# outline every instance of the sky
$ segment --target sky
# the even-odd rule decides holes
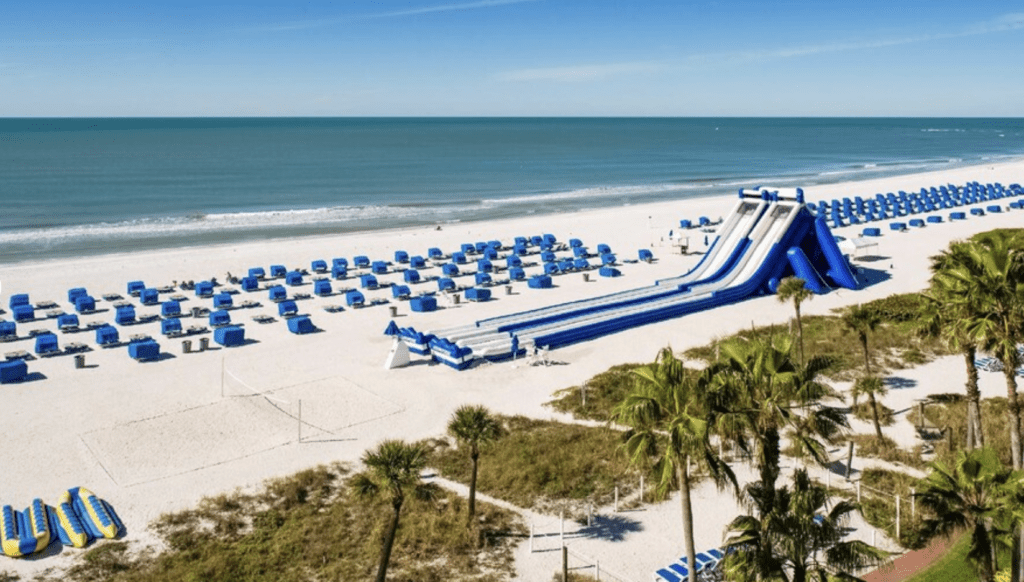
[[[0,18],[0,116],[886,116],[1024,116],[1024,3],[1018,1],[880,0],[845,1],[747,0],[702,2],[661,0],[381,0],[317,1],[217,0],[166,2],[5,0]]]

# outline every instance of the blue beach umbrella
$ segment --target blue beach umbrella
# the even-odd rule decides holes
[[[392,319],[387,327],[384,331],[384,335],[395,336],[399,334],[399,329],[396,323]]]

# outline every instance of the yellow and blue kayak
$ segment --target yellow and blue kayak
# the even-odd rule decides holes
[[[104,503],[88,489],[79,487],[68,490],[73,500],[72,505],[80,519],[82,526],[96,538],[106,538],[111,539],[117,536],[122,527],[119,519],[109,510],[109,506]]]
[[[20,557],[41,551],[47,547],[51,540],[51,532],[47,506],[39,499],[35,499],[31,505],[22,512],[13,511],[10,506],[4,506],[0,512],[0,542],[6,555],[13,557]]]
[[[88,530],[84,527],[73,507],[73,499],[71,493],[67,491],[62,495],[59,505],[50,509],[51,528],[63,545],[78,548],[83,548],[91,541],[92,537]]]

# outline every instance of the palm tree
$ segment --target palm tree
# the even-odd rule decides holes
[[[925,482],[925,488],[916,494],[918,501],[934,516],[925,520],[926,528],[938,535],[949,536],[965,528],[970,530],[971,545],[968,557],[983,582],[992,582],[997,568],[994,558],[994,540],[1000,533],[996,528],[994,522],[1002,510],[1002,494],[1011,478],[1011,472],[1003,467],[996,452],[989,447],[968,451],[959,451],[951,468],[940,462],[931,463],[931,472]]]
[[[967,379],[965,390],[967,398],[967,437],[966,448],[971,449],[984,447],[984,438],[980,410],[980,391],[978,387],[978,372],[975,362],[977,354],[977,344],[965,333],[966,323],[977,317],[979,312],[972,296],[968,296],[959,290],[956,280],[948,277],[944,270],[952,268],[959,257],[959,243],[954,243],[949,250],[931,259],[933,273],[930,290],[922,294],[923,301],[918,316],[918,331],[922,336],[942,339],[950,349],[960,352],[963,357]]]
[[[730,534],[726,541],[727,555],[721,566],[726,579],[738,581],[759,580],[783,580],[789,582],[824,581],[836,578],[856,579],[850,573],[868,566],[883,563],[889,554],[858,540],[843,541],[845,527],[851,513],[858,510],[858,505],[844,500],[832,504],[826,488],[814,484],[802,468],[794,473],[792,488],[786,487],[770,491],[760,491],[760,484],[750,504],[755,515],[740,515],[729,526]],[[759,506],[770,496],[769,510]]]
[[[713,407],[719,411],[717,432],[737,442],[743,450],[747,450],[753,440],[761,487],[772,492],[779,473],[782,431],[791,428],[793,438],[800,449],[822,465],[828,461],[824,443],[834,443],[841,429],[849,427],[842,409],[823,405],[822,400],[838,396],[834,390],[819,381],[818,376],[831,363],[827,358],[813,357],[803,366],[797,366],[791,359],[792,343],[788,338],[766,340],[736,340],[724,343],[721,347],[722,360],[706,369],[717,389],[710,394],[714,399]]]
[[[785,302],[792,299],[795,312],[798,330],[800,354],[800,363],[801,365],[805,362],[801,314],[800,307],[802,302],[813,297],[814,293],[805,287],[806,281],[797,277],[786,277],[780,281],[777,290],[777,297],[780,302]]]
[[[881,317],[873,310],[859,304],[848,309],[842,316],[842,323],[845,328],[856,333],[861,344],[863,350],[865,362],[865,371],[867,375],[871,375],[870,359],[868,341],[869,333],[874,331],[881,322]]]
[[[501,424],[484,406],[463,405],[456,409],[448,425],[448,433],[457,440],[460,446],[468,446],[472,467],[469,496],[468,519],[471,521],[475,515],[475,500],[478,470],[478,461],[480,454],[480,447],[490,443],[499,438],[502,432]]]
[[[959,248],[962,263],[943,271],[944,276],[953,287],[965,297],[964,301],[976,302],[979,311],[964,323],[964,331],[968,339],[996,356],[1003,363],[1008,402],[1007,413],[1011,439],[1011,456],[1014,470],[1022,469],[1022,446],[1020,412],[1015,373],[1019,358],[1016,348],[1024,333],[1024,255],[1021,251],[1021,242],[1002,233],[987,233]]]
[[[696,582],[696,555],[693,534],[693,513],[690,496],[690,466],[692,462],[705,469],[720,488],[729,483],[737,490],[736,479],[730,468],[716,453],[710,442],[710,430],[714,422],[706,396],[711,388],[707,376],[688,371],[667,346],[659,354],[655,364],[633,370],[636,380],[635,388],[613,412],[613,421],[632,427],[624,435],[624,447],[633,464],[646,468],[653,462],[659,492],[664,495],[673,484],[679,487],[685,548],[690,571],[690,582]]]
[[[876,436],[879,441],[883,440],[883,436],[881,431],[876,396],[884,396],[887,392],[882,379],[876,376],[868,376],[857,379],[854,384],[852,392],[854,399],[860,396],[867,395],[869,399]]]
[[[362,462],[366,467],[365,471],[354,476],[350,485],[357,495],[368,498],[383,499],[389,502],[393,508],[390,522],[384,536],[376,582],[385,582],[387,569],[399,523],[400,514],[403,505],[409,495],[422,499],[431,500],[436,496],[436,487],[420,482],[420,475],[426,463],[426,452],[423,447],[417,444],[409,444],[399,440],[384,440],[376,449],[363,453]]]

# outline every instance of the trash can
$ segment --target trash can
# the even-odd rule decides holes
[[[182,353],[185,354],[191,353],[192,349],[192,341],[190,340],[183,340],[182,343]]]
[[[200,351],[206,351],[209,347],[209,338],[207,337],[202,337],[204,338],[200,338],[200,348],[199,346]]]
[[[398,314],[398,307],[394,305],[390,306],[389,307],[391,317],[396,317]]]
[[[455,293],[454,295],[453,293],[453,303],[455,304],[459,304],[460,302],[461,297],[459,293]]]
[[[585,282],[589,282],[590,279],[589,274],[590,273],[583,273],[582,275],[584,283]]]
[[[512,293],[512,285],[506,285],[505,288],[505,294],[507,295],[511,295]]]
[[[84,353],[79,355],[75,355],[74,359],[75,361],[75,369],[85,369],[85,357]]]
[[[194,307],[192,310],[192,317],[197,318],[203,317],[202,316],[202,307]]]

